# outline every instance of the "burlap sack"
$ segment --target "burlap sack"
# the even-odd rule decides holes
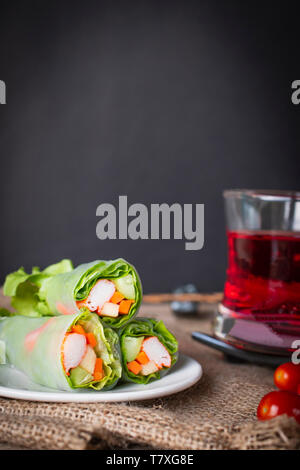
[[[210,318],[204,308],[197,318],[181,319],[174,317],[167,305],[146,306],[142,308],[141,314],[163,319],[178,338],[181,351],[193,357],[202,364],[204,371],[203,377],[200,382],[190,389],[166,398],[142,402],[102,404],[64,404],[29,402],[6,399],[0,399],[0,442],[15,446],[37,449],[137,448],[184,449],[295,449],[300,447],[300,428],[293,419],[283,416],[268,422],[258,422],[256,418],[256,409],[261,397],[274,388],[272,375],[272,370],[262,367],[226,362],[222,355],[192,340],[190,335],[193,330],[210,331]]]

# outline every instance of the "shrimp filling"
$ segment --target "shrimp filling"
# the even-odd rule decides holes
[[[70,378],[73,384],[79,386],[90,382],[102,380],[105,376],[102,359],[98,357],[95,349],[97,345],[97,341],[95,335],[90,332],[86,332],[84,328],[84,322],[72,326],[71,330],[67,332],[63,340],[61,353],[62,355],[62,362],[65,372]]]
[[[81,301],[76,302],[78,308],[87,308],[90,312],[94,312],[103,317],[109,317],[116,318],[122,315],[128,315],[132,306],[135,302],[133,298],[128,298],[128,296],[132,297],[131,289],[127,295],[127,296],[117,290],[115,282],[105,279],[99,279],[92,288],[87,298]]]
[[[142,339],[141,346],[135,358],[129,362],[127,362],[127,367],[129,371],[136,375],[148,376],[149,375],[155,373],[163,368],[171,368],[171,357],[168,351],[163,344],[159,341],[157,337],[153,336],[151,337],[147,337]]]

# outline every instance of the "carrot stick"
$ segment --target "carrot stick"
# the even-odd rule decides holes
[[[129,311],[132,303],[134,303],[134,301],[132,300],[122,300],[120,304],[119,310],[119,314],[128,314]]]
[[[86,335],[86,334],[82,326],[78,324],[76,326],[75,324],[72,328],[72,332],[79,334]]]
[[[149,362],[149,358],[148,357],[144,351],[141,351],[137,357],[136,356],[136,361],[143,365],[148,363]]]
[[[120,292],[116,291],[113,295],[110,300],[110,302],[117,304],[123,300],[124,298],[124,297]]]
[[[104,374],[103,373],[103,362],[101,358],[97,358],[96,361],[94,371],[94,380],[100,380],[102,379]]]
[[[95,366],[94,371],[95,372],[102,372],[103,370],[103,360],[100,358],[96,358]]]
[[[99,372],[95,372],[94,375],[94,380],[98,381],[102,380],[103,376],[103,373]]]
[[[91,332],[89,333],[87,333],[86,336],[88,344],[93,348],[97,345],[97,341],[95,335]]]
[[[142,368],[141,364],[140,364],[136,361],[130,361],[132,362],[127,363],[127,368],[136,375],[140,372]]]

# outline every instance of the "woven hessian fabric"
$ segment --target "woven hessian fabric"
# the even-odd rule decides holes
[[[64,404],[32,402],[0,398],[0,442],[33,449],[81,449],[98,448],[102,449],[137,448],[178,449],[296,449],[300,447],[300,428],[293,419],[283,416],[267,422],[258,422],[256,416],[256,408],[262,396],[273,389],[273,370],[263,367],[227,362],[220,353],[212,350],[192,340],[191,335],[192,330],[210,331],[210,317],[203,308],[197,318],[181,319],[172,315],[168,304],[160,305],[144,305],[141,310],[141,315],[163,319],[179,340],[180,351],[191,356],[200,362],[204,371],[202,379],[189,390],[165,398],[142,402],[118,403]]]

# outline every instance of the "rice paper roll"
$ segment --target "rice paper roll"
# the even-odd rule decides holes
[[[119,328],[123,326],[136,315],[142,299],[142,288],[140,280],[135,268],[122,258],[111,261],[100,260],[80,265],[74,269],[70,260],[64,260],[41,271],[36,267],[32,269],[32,273],[28,274],[21,268],[7,276],[4,285],[4,294],[11,297],[11,304],[19,314],[29,316],[69,315],[87,311],[96,312],[106,324],[114,328]]]
[[[166,375],[176,362],[178,355],[178,342],[171,332],[167,329],[163,322],[147,318],[140,318],[132,321],[119,331],[121,352],[122,356],[123,374],[122,379],[127,382],[132,382],[142,384],[146,384],[153,380],[157,380]]]
[[[26,374],[32,382],[51,388],[66,391],[81,388],[90,388],[96,390],[107,390],[112,388],[116,385],[122,374],[118,334],[110,328],[102,325],[98,316],[92,313],[80,313],[74,315],[51,317],[30,318],[18,315],[0,318],[0,344],[4,345],[5,353],[5,363],[12,365]]]

